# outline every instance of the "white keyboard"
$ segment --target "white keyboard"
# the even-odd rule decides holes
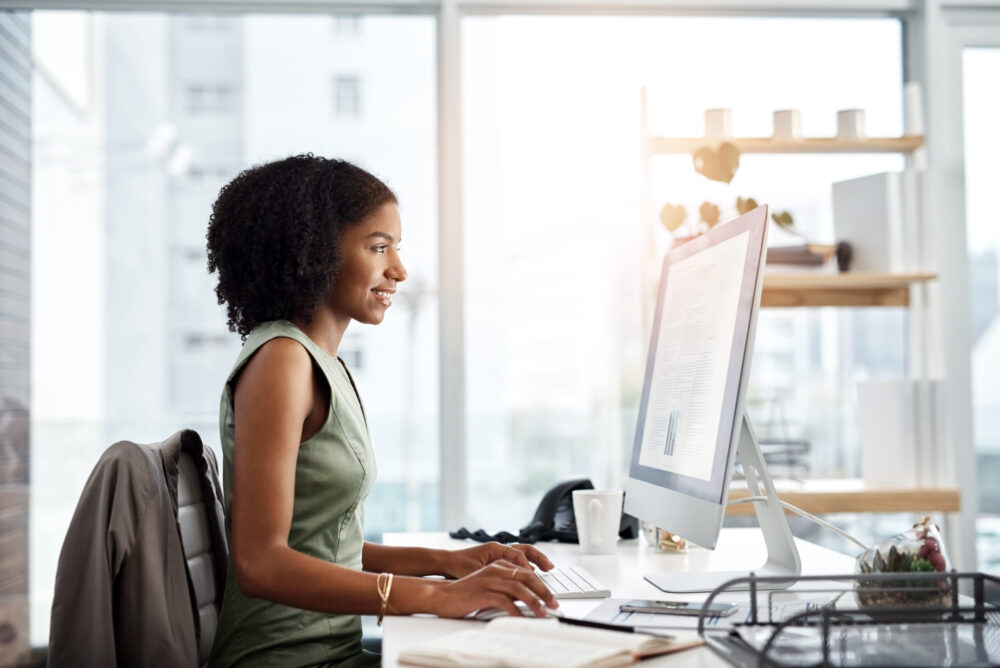
[[[611,594],[610,590],[602,584],[584,568],[577,566],[557,567],[547,572],[537,571],[535,572],[558,599],[601,598],[608,598]]]

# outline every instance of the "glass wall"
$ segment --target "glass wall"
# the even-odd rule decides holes
[[[722,220],[736,216],[736,197],[750,197],[792,214],[801,237],[771,226],[771,246],[838,240],[831,195],[833,182],[904,168],[900,154],[743,155],[731,184],[708,181],[693,170],[690,154],[655,156],[650,162],[649,219],[643,219],[640,89],[647,88],[650,134],[672,137],[702,137],[704,109],[730,108],[734,137],[769,137],[775,109],[799,109],[805,137],[833,136],[838,109],[864,108],[868,136],[902,135],[902,47],[900,22],[888,19],[841,20],[740,18],[475,16],[463,19],[463,102],[465,213],[469,516],[478,527],[514,530],[527,522],[543,491],[556,481],[578,476],[591,477],[596,485],[620,485],[632,442],[648,337],[642,313],[650,309],[656,286],[644,272],[651,256],[656,267],[672,239],[655,215],[666,202],[684,206],[696,223],[702,201],[717,204]],[[765,309],[760,318],[749,401],[761,439],[806,444],[794,476],[858,477],[857,382],[907,376],[906,314],[902,308],[883,309]]]
[[[434,18],[417,16],[245,15],[39,12],[33,13],[35,73],[32,267],[32,440],[31,537],[32,641],[45,645],[55,568],[63,537],[84,482],[101,452],[115,440],[160,441],[181,428],[195,428],[219,455],[217,416],[221,387],[240,347],[239,336],[228,331],[206,267],[205,236],[210,208],[221,187],[245,166],[302,152],[348,159],[381,176],[398,195],[403,222],[403,256],[410,274],[383,326],[352,326],[339,350],[355,377],[366,408],[379,463],[379,481],[367,505],[367,536],[377,540],[385,530],[424,530],[437,528],[439,500],[436,192],[436,75]]]

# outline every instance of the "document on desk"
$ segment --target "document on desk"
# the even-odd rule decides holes
[[[541,668],[602,668],[628,665],[643,657],[669,653],[702,645],[703,641],[694,633],[674,638],[563,625],[554,620],[508,617],[502,617],[490,622],[423,642],[403,650],[399,657],[400,663],[421,666],[452,668],[468,666],[504,668],[529,665]]]
[[[698,629],[698,615],[676,615],[656,613],[622,612],[618,607],[628,599],[618,599],[610,598],[603,601],[584,617],[587,620],[628,625],[639,628]],[[758,605],[758,621],[780,621],[802,613],[821,608],[832,600],[830,596],[812,597],[791,596],[787,592],[781,601],[768,600]],[[751,619],[750,606],[744,603],[737,603],[737,612],[727,616],[713,616],[706,618],[705,628],[731,628],[736,625],[749,623]]]

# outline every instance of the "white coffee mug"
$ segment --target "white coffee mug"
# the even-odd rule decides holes
[[[574,490],[573,496],[574,513],[581,551],[585,554],[613,554],[616,549],[623,503],[623,490]]]

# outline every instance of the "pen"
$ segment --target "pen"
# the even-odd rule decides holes
[[[635,633],[635,629],[633,626],[616,624],[588,620],[584,619],[566,617],[556,617],[560,622],[568,624],[629,633]]]
[[[560,622],[568,624],[628,633],[640,633],[648,635],[652,635],[670,640],[674,640],[674,636],[656,631],[651,631],[627,625],[601,622],[583,619],[558,616],[557,618]]]

